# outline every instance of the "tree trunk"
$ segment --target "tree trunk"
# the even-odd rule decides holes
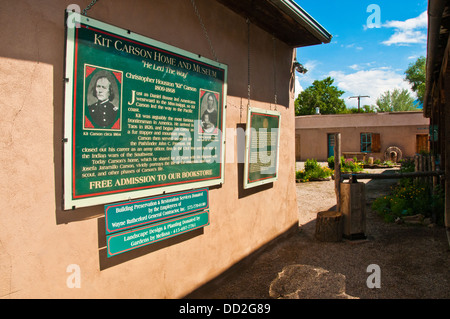
[[[334,211],[322,211],[317,214],[316,223],[316,227],[315,236],[317,240],[325,242],[336,242],[342,240],[342,213]]]

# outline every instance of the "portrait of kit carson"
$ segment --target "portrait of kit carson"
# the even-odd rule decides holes
[[[218,134],[218,125],[219,121],[218,112],[218,107],[219,93],[206,91],[207,90],[200,90],[200,122],[201,124],[199,130],[201,133],[212,134]]]
[[[108,70],[93,66],[85,65],[85,95],[86,99],[84,113],[84,129],[121,130],[121,106],[120,99],[122,75],[121,71],[116,71]]]

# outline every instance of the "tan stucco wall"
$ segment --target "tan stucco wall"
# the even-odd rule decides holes
[[[222,187],[210,189],[210,225],[198,231],[111,258],[105,258],[104,209],[102,205],[69,211],[62,211],[63,70],[64,66],[64,10],[72,1],[48,0],[25,0],[21,1],[1,1],[0,6],[0,19],[2,23],[0,54],[0,109],[2,115],[0,129],[0,188],[1,194],[0,229],[0,298],[179,298],[223,272],[232,265],[297,223],[297,208],[294,175],[294,137],[295,125],[291,66],[293,58],[293,49],[277,41],[277,77],[278,106],[273,105],[273,47],[272,36],[252,26],[251,106],[280,111],[282,120],[279,179],[270,187],[244,192],[238,171],[235,136],[227,135],[227,151],[236,160],[225,165],[225,181]],[[129,1],[113,0],[105,2],[100,1],[88,12],[89,16],[201,55],[211,58],[210,49],[189,0],[145,0]],[[196,0],[197,4],[220,62],[228,64],[228,99],[226,128],[234,128],[246,121],[247,103],[247,25],[244,19],[214,1]],[[68,288],[66,282],[71,272],[67,272],[67,266],[77,264],[81,272],[81,288]]]
[[[300,116],[296,117],[296,138],[300,139],[300,158],[297,160],[316,159],[319,161],[326,161],[327,157],[328,145],[327,134],[336,133],[341,133],[341,152],[360,152],[360,133],[380,133],[381,152],[377,153],[368,153],[367,157],[371,156],[375,159],[384,160],[384,153],[387,148],[391,146],[396,146],[402,151],[403,157],[413,157],[416,151],[416,135],[421,134],[428,134],[429,130],[429,120],[423,117],[422,112],[401,112],[397,113],[378,113],[364,114],[330,115]]]

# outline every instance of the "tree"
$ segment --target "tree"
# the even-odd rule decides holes
[[[392,112],[407,111],[418,110],[414,105],[414,98],[410,96],[408,90],[404,89],[400,90],[398,89],[394,89],[391,94],[389,90],[384,93],[377,99],[376,103],[379,112]]]
[[[295,115],[310,115],[315,114],[317,106],[319,109],[321,114],[333,114],[342,113],[346,108],[344,100],[340,98],[345,92],[340,90],[335,86],[332,85],[334,81],[330,76],[322,80],[315,80],[312,85],[305,90],[301,92],[295,102]]]
[[[421,56],[415,62],[410,64],[407,70],[405,71],[406,77],[405,79],[412,85],[412,89],[417,95],[419,102],[423,103],[425,93],[426,83],[426,57]]]
[[[376,109],[374,105],[364,105],[363,107],[362,105],[361,112],[364,113],[375,113],[376,111]]]
[[[362,105],[358,111],[358,108],[347,108],[341,112],[339,113],[343,114],[347,114],[366,113],[374,113],[378,110],[377,109],[375,105]]]

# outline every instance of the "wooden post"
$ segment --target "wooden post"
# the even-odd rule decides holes
[[[340,162],[341,154],[341,134],[336,132],[335,137],[334,156],[335,182],[336,202],[337,200],[336,208],[336,212],[340,212],[340,194],[341,172],[341,160]]]
[[[423,155],[419,155],[419,171],[422,172],[424,171],[423,166]],[[423,181],[423,178],[419,178],[420,183],[424,182]]]
[[[434,195],[436,190],[437,182],[437,178],[436,176],[432,176],[431,179],[430,188],[431,186],[431,194]],[[431,171],[435,171],[436,170],[435,159],[434,155],[430,155],[430,169]],[[434,225],[437,221],[437,218],[435,210],[433,210],[432,213],[432,222]]]
[[[415,172],[419,172],[419,155],[415,155],[414,158],[415,168]],[[414,181],[415,184],[419,183],[418,182],[418,178],[415,178]]]
[[[432,155],[431,158],[431,171],[435,171],[436,169],[436,160],[434,155]],[[436,176],[433,176],[432,179],[433,183],[432,181],[432,186],[433,192],[434,192],[437,185],[437,180],[438,180]]]
[[[335,136],[334,157],[335,180],[336,204],[336,211],[324,211],[317,214],[316,223],[316,227],[315,236],[317,240],[324,241],[333,242],[342,240],[342,218],[340,198],[341,196],[340,188],[341,182],[341,166],[340,162],[341,154],[341,134],[336,132]]]
[[[444,136],[445,142],[443,152],[445,157],[444,162],[445,178],[444,182],[445,186],[445,207],[444,220],[449,246],[450,244],[450,141],[450,78],[450,74],[446,74],[442,79],[444,82],[444,93],[443,91],[444,96],[440,100],[446,101],[440,105],[443,109],[444,115],[443,127],[444,131]]]
[[[342,183],[341,188],[341,210],[343,217],[343,237],[349,239],[362,239],[366,238],[365,232],[366,230],[365,193],[365,183]]]

